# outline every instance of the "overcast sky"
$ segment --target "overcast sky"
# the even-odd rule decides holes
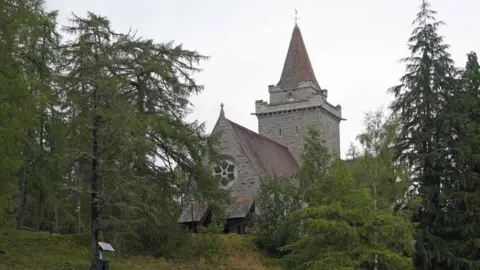
[[[341,125],[341,147],[342,155],[348,150],[348,146],[362,130],[363,113],[380,107],[387,108],[393,97],[385,90],[397,83],[405,68],[397,60],[408,55],[406,43],[413,28],[411,24],[422,0],[345,0],[339,1],[297,0],[132,0],[46,0],[47,8],[59,10],[59,24],[66,25],[71,12],[83,16],[89,11],[108,17],[117,32],[126,31],[130,28],[136,29],[139,35],[160,42],[172,41],[184,44],[185,48],[195,50],[212,58],[200,65],[205,70],[196,77],[198,82],[205,85],[205,92],[193,98],[194,112],[189,118],[206,122],[209,133],[219,115],[220,103],[224,102],[226,117],[257,132],[257,119],[252,114],[255,100],[261,99],[268,100],[268,85],[278,83],[294,25],[294,9],[298,10],[298,22],[318,81],[321,87],[329,90],[328,101],[334,105],[340,104],[346,119]],[[467,52],[474,50],[480,53],[480,21],[477,14],[480,9],[480,0],[431,0],[433,9],[438,11],[438,18],[446,22],[446,26],[441,29],[447,43],[451,45],[450,51],[457,66],[464,66]]]

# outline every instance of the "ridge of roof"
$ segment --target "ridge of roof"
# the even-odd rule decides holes
[[[278,142],[267,137],[249,129],[235,122],[231,121],[231,120],[226,118],[226,119],[229,123],[234,125],[248,132],[250,132],[261,138],[265,140],[267,140],[273,143],[279,145],[277,146],[283,147],[287,149],[288,149],[288,147]]]

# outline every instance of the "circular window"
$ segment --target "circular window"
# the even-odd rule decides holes
[[[219,164],[214,167],[214,175],[217,180],[223,187],[227,187],[231,185],[236,178],[236,170],[235,166],[232,161],[224,160],[220,162],[219,163]]]

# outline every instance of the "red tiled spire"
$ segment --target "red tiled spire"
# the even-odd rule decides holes
[[[297,24],[295,24],[283,69],[280,80],[277,85],[285,88],[294,87],[298,86],[299,83],[303,81],[309,81],[314,82],[316,86],[320,88],[315,76],[307,51],[302,37],[301,32]]]

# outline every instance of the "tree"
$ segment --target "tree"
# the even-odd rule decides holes
[[[278,248],[284,246],[296,234],[291,230],[292,226],[288,226],[286,222],[286,218],[289,213],[300,208],[300,202],[298,197],[299,193],[299,189],[294,184],[291,178],[285,177],[274,177],[271,179],[265,179],[261,185],[260,190],[256,196],[255,201],[259,208],[259,213],[254,215],[253,221],[254,221],[256,234],[259,244],[273,255],[277,255],[279,252]]]
[[[406,162],[412,169],[414,183],[419,185],[418,192],[422,199],[417,218],[419,226],[416,236],[416,246],[417,252],[415,262],[416,266],[421,269],[437,269],[458,259],[447,250],[442,248],[441,229],[442,212],[445,204],[445,199],[441,193],[442,181],[447,179],[446,170],[451,164],[446,155],[447,142],[450,138],[447,125],[450,121],[450,115],[446,113],[448,100],[456,86],[456,70],[448,52],[448,45],[443,42],[443,38],[438,33],[438,28],[444,23],[435,19],[436,12],[430,9],[430,5],[426,0],[422,0],[419,13],[414,21],[415,27],[409,40],[410,56],[402,60],[407,66],[406,74],[400,78],[402,83],[390,89],[396,98],[391,105],[394,115],[400,125],[398,137],[396,144],[397,160],[401,162]]]
[[[361,146],[361,156],[358,160],[358,165],[355,169],[355,181],[359,188],[365,187],[371,189],[375,205],[381,209],[396,211],[400,209],[400,205],[404,205],[409,190],[412,184],[408,167],[401,163],[394,161],[395,150],[394,145],[397,133],[397,125],[394,119],[389,119],[385,117],[382,110],[378,109],[365,115],[364,123],[365,129],[361,134],[357,136]]]
[[[396,134],[396,127],[394,119],[387,120],[383,113],[383,110],[379,109],[377,111],[367,113],[364,120],[365,130],[357,137],[362,147],[362,155],[358,162],[358,166],[354,168],[355,174],[355,182],[358,188],[370,188],[375,210],[380,209],[387,212],[391,211],[396,212],[404,207],[409,198],[408,191],[412,184],[410,180],[410,175],[407,167],[400,163],[394,161],[394,142]],[[378,269],[379,262],[376,254],[374,264],[374,269]]]
[[[309,128],[307,137],[306,137],[301,157],[302,161],[302,166],[298,175],[300,191],[300,199],[307,204],[312,200],[312,194],[310,194],[315,186],[316,182],[321,181],[326,178],[329,167],[333,157],[331,150],[326,147],[325,143],[320,134],[319,130],[313,126]]]
[[[413,249],[413,239],[411,225],[404,217],[392,215],[391,211],[375,209],[370,190],[365,188],[359,189],[352,188],[353,180],[351,172],[342,160],[337,158],[329,169],[327,177],[321,181],[316,182],[315,193],[315,198],[308,207],[294,212],[287,217],[288,221],[298,225],[299,237],[288,243],[282,250],[287,253],[282,260],[288,269],[352,269],[367,268],[373,266],[374,254],[380,258],[379,269],[412,269],[412,263],[408,252]]]
[[[445,205],[443,210],[442,229],[441,237],[443,241],[443,248],[449,252],[451,258],[442,264],[442,269],[480,269],[480,255],[477,244],[480,239],[480,234],[476,228],[480,225],[480,159],[478,155],[480,148],[480,115],[479,111],[480,99],[479,93],[480,89],[480,68],[476,54],[472,52],[468,54],[468,60],[465,68],[461,74],[458,87],[453,93],[447,108],[444,112],[452,119],[446,126],[450,128],[451,139],[447,141],[446,158],[451,159],[451,165],[447,170],[447,175],[442,189],[445,199]]]
[[[0,114],[2,130],[0,131],[2,155],[8,157],[0,162],[0,172],[2,176],[4,186],[0,188],[1,192],[7,191],[8,196],[13,203],[8,206],[16,209],[17,201],[15,197],[19,197],[19,212],[17,218],[17,227],[22,228],[26,209],[27,199],[33,200],[37,206],[35,211],[36,228],[39,229],[42,218],[42,210],[48,191],[48,182],[44,181],[50,171],[46,169],[50,159],[45,154],[46,147],[45,142],[46,137],[45,120],[46,105],[54,98],[50,83],[53,76],[52,65],[54,60],[53,53],[58,46],[58,35],[55,29],[56,12],[44,12],[42,0],[22,0],[20,1],[0,1],[0,8],[1,31],[0,50],[2,55],[0,70],[0,83],[2,87],[0,91]],[[17,188],[21,191],[19,196],[12,196]],[[34,196],[33,190],[38,190],[38,196]]]
[[[349,149],[347,150],[346,157],[351,160],[356,160],[356,159],[361,157],[361,153],[359,148],[352,142],[351,142],[349,146]]]
[[[307,194],[308,204],[287,214],[282,224],[282,228],[288,228],[290,233],[286,245],[280,248],[284,256],[280,259],[288,269],[350,269],[367,268],[372,266],[376,254],[379,259],[377,265],[382,269],[410,269],[412,265],[409,256],[413,247],[413,241],[412,226],[404,216],[393,214],[392,208],[376,208],[370,187],[356,185],[352,171],[339,157],[332,158],[315,129],[311,129],[304,147],[305,151],[302,156],[303,162],[300,172],[301,183],[308,183],[299,194]]]
[[[64,46],[62,80],[65,91],[67,113],[71,116],[69,127],[72,146],[71,162],[83,165],[84,183],[89,185],[91,212],[91,225],[92,265],[97,257],[97,243],[100,231],[122,243],[128,243],[131,250],[136,251],[141,249],[156,253],[160,252],[167,242],[174,244],[174,233],[178,227],[176,223],[181,207],[176,200],[180,194],[177,177],[180,173],[187,176],[195,194],[208,199],[222,198],[224,192],[220,190],[209,169],[204,166],[205,158],[214,155],[215,149],[205,132],[203,124],[185,122],[184,117],[189,111],[189,96],[202,90],[190,76],[199,71],[194,65],[206,57],[172,44],[159,44],[127,34],[118,34],[111,30],[109,20],[89,12],[86,18],[74,17],[72,26],[64,28],[76,38]]]

